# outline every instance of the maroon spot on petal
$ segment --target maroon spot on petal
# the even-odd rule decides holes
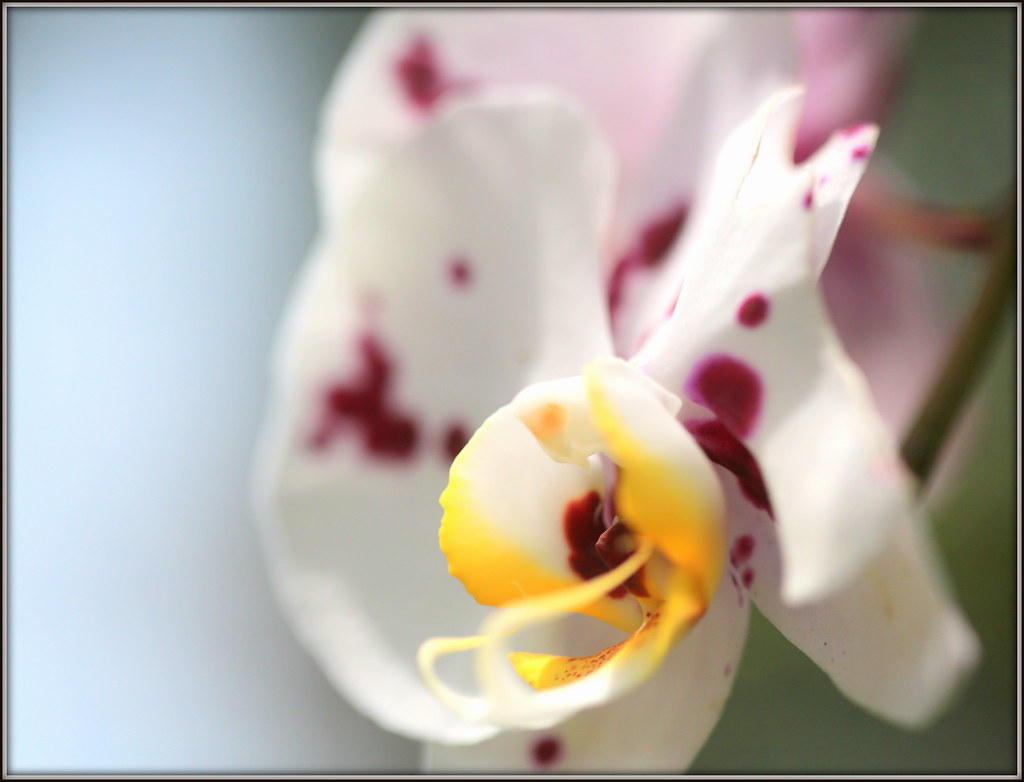
[[[770,308],[770,304],[768,299],[762,294],[756,293],[747,297],[741,304],[737,311],[737,318],[740,324],[748,328],[754,328],[760,325],[767,319]]]
[[[425,36],[418,36],[410,42],[407,48],[395,62],[394,71],[397,80],[406,98],[415,109],[422,112],[430,111],[442,95],[453,85],[443,74],[434,47]]]
[[[665,259],[685,224],[689,209],[688,205],[680,203],[672,206],[663,213],[652,219],[640,229],[636,237],[619,259],[613,268],[607,284],[609,309],[613,319],[623,300],[628,278],[635,272],[644,268],[656,266]]]
[[[751,434],[760,412],[762,400],[762,384],[758,373],[741,360],[726,354],[713,354],[699,362],[686,382],[686,391],[693,400],[713,411],[722,422],[741,438]]]
[[[729,677],[733,672],[733,668],[732,664],[726,664],[723,671],[725,677]]]
[[[678,203],[646,225],[640,235],[639,249],[644,264],[650,266],[655,265],[663,261],[674,244],[685,222],[689,210],[687,205]]]
[[[583,579],[588,580],[607,573],[609,569],[598,554],[597,545],[605,531],[600,494],[596,491],[592,491],[567,503],[563,513],[563,532],[569,548],[568,563],[571,569]],[[609,592],[609,596],[616,598],[624,597],[627,593],[626,587],[620,586]]]
[[[723,423],[715,419],[687,421],[684,426],[690,432],[709,459],[730,472],[737,478],[743,494],[755,507],[766,511],[771,515],[772,509],[759,466],[754,456],[729,430]]]
[[[734,567],[738,567],[747,561],[752,555],[755,548],[755,539],[750,535],[741,535],[736,540],[730,553],[730,561]]]
[[[390,398],[394,375],[393,364],[379,340],[371,334],[366,334],[359,340],[358,353],[361,363],[351,380],[330,385],[323,394],[319,423],[310,440],[311,447],[317,450],[325,448],[335,439],[347,433],[357,436],[365,450],[372,456],[388,460],[401,460],[410,458],[414,454],[419,438],[419,428],[412,416],[396,408]]]
[[[741,577],[744,587],[749,589],[752,585],[755,577],[755,572],[753,568],[749,567],[742,570]]]
[[[851,151],[851,159],[854,161],[861,161],[867,159],[871,151],[871,147],[865,144],[861,144],[854,147]]]
[[[539,739],[532,746],[531,753],[534,764],[539,767],[546,768],[551,766],[558,762],[562,755],[563,751],[563,745],[559,738],[551,736],[547,736]]]
[[[455,459],[465,446],[469,438],[468,430],[462,425],[457,423],[448,425],[444,439],[444,452],[450,462]]]
[[[457,288],[466,288],[471,284],[473,275],[471,266],[468,260],[462,256],[458,256],[451,259],[448,265],[448,277],[453,286]]]
[[[613,317],[618,311],[624,296],[627,278],[635,265],[628,253],[617,261],[607,282],[608,300],[608,308]]]
[[[805,210],[809,210],[813,207],[814,201],[814,192],[813,188],[808,188],[804,195],[802,203]]]

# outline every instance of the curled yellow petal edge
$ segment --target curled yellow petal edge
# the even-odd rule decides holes
[[[591,603],[621,584],[638,571],[650,558],[654,550],[652,543],[641,541],[636,551],[618,566],[600,576],[554,592],[511,601],[488,617],[480,635],[454,638],[434,638],[422,643],[418,653],[417,662],[423,679],[439,699],[468,718],[488,721],[496,717],[495,710],[485,697],[469,696],[457,692],[442,682],[434,669],[439,658],[455,653],[493,647],[525,626],[553,619]],[[481,656],[478,667],[489,668],[495,661]]]

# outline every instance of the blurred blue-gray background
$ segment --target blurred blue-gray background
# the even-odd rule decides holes
[[[353,9],[84,9],[8,7],[8,449],[7,584],[8,770],[12,772],[213,772],[398,771],[417,767],[418,747],[375,728],[338,697],[289,633],[272,600],[251,517],[248,478],[267,387],[267,351],[290,285],[316,230],[310,155],[319,106],[333,71],[366,12]],[[881,724],[846,702],[817,669],[762,620],[756,619],[733,697],[694,772],[1012,772],[1017,759],[1015,318],[1008,314],[998,355],[980,390],[979,435],[964,474],[935,514],[939,538],[957,591],[984,644],[984,663],[953,709],[926,732],[910,733]],[[939,201],[980,205],[1014,181],[1016,8],[925,11],[882,147]],[[969,288],[977,281],[977,260],[953,258],[951,274]]]

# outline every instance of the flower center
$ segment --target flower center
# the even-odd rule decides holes
[[[610,492],[604,501],[597,491],[592,491],[567,503],[563,517],[563,531],[569,548],[568,563],[575,573],[586,580],[602,575],[625,561],[637,548],[636,540],[626,524],[615,514]],[[613,598],[623,598],[629,593],[639,597],[648,597],[642,568],[621,585],[614,588],[607,594]]]

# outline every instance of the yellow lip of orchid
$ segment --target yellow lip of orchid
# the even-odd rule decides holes
[[[674,417],[681,402],[621,359],[603,358],[591,362],[580,377],[533,385],[486,421],[452,465],[449,483],[440,500],[445,512],[439,538],[451,572],[481,604],[497,607],[478,637],[429,640],[420,649],[420,669],[435,694],[467,718],[513,727],[536,727],[553,724],[581,708],[601,703],[631,689],[650,675],[671,648],[705,612],[721,576],[725,555],[724,511],[720,486],[702,451]],[[505,649],[520,627],[549,623],[568,612],[587,614],[629,633],[622,641],[583,657]],[[476,649],[480,696],[462,696],[443,684],[433,668],[442,655]],[[602,472],[593,465],[597,453],[610,458],[619,474],[614,487],[605,486]],[[596,546],[612,519],[602,510],[611,501],[618,517],[612,543]],[[580,531],[581,517],[594,542]]]

